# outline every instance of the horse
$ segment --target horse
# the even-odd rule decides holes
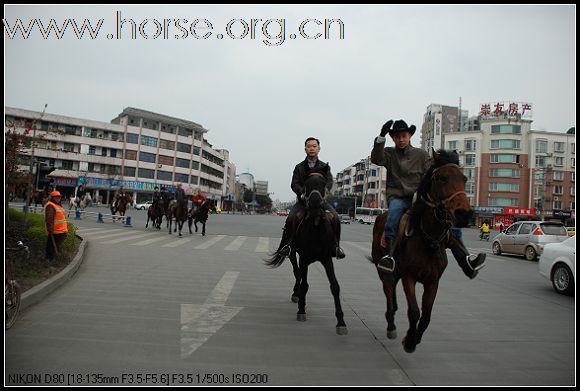
[[[305,182],[305,192],[306,210],[298,212],[293,220],[291,229],[294,234],[295,249],[299,256],[299,262],[293,268],[296,279],[298,303],[297,321],[306,321],[306,297],[309,287],[307,280],[309,265],[317,261],[322,263],[330,283],[330,289],[334,299],[335,309],[335,315],[337,320],[336,333],[340,335],[346,335],[348,330],[344,320],[344,316],[340,300],[340,287],[336,278],[331,254],[336,246],[335,234],[340,227],[340,222],[335,219],[332,213],[324,211],[322,207],[324,200],[326,182],[325,178],[329,167],[310,172]],[[279,254],[280,248],[273,253],[270,259],[266,261],[266,265],[274,268],[280,266],[286,258]],[[291,261],[295,258],[295,254],[290,254]]]
[[[86,201],[85,196],[81,196],[80,198],[78,197],[71,197],[69,201],[69,209],[67,215],[68,217],[74,207],[75,211],[79,210],[84,211],[86,207]]]
[[[197,223],[200,222],[202,223],[202,236],[205,236],[206,228],[206,224],[210,210],[215,211],[216,209],[212,202],[209,200],[205,200],[198,208],[192,207],[188,214],[188,225],[190,234],[192,234],[192,229],[191,231],[192,222],[195,226],[195,232],[198,232],[198,228]]]
[[[148,215],[146,224],[145,228],[148,228],[148,224],[151,219],[152,223],[152,226],[160,231],[162,220],[164,215],[163,200],[159,199],[156,206],[151,205],[148,209]]]
[[[397,282],[401,279],[407,301],[409,328],[402,342],[404,349],[408,354],[414,352],[429,324],[440,280],[448,264],[445,248],[452,235],[451,225],[460,228],[466,226],[473,213],[465,192],[465,186],[467,179],[459,166],[459,161],[456,153],[439,150],[433,154],[435,162],[422,178],[411,210],[406,212],[401,221],[398,233],[393,245],[397,261],[393,273],[386,273],[377,267],[377,271],[382,283],[387,302],[387,310],[385,314],[387,325],[387,338],[395,339],[397,335],[394,319],[397,310],[396,289]],[[379,259],[386,255],[386,251],[380,243],[388,213],[387,211],[376,219],[373,229],[372,260],[376,266]],[[423,284],[422,306],[419,310],[415,289],[417,283]]]
[[[176,220],[174,231],[175,233],[179,225],[179,234],[180,238],[182,235],[181,233],[183,225],[188,217],[187,202],[187,198],[183,198],[180,202],[173,200],[168,207],[167,217],[169,225],[169,234],[171,234],[172,222],[174,216]]]
[[[131,205],[133,201],[132,202],[132,198],[130,194],[126,194],[122,197],[120,197],[118,201],[116,206],[115,207],[115,202],[111,203],[110,207],[111,213],[113,216],[113,222],[117,222],[116,221],[117,218],[115,216],[117,212],[118,212],[124,223],[125,212],[126,214],[127,205]]]

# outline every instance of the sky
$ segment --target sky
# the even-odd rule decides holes
[[[504,6],[446,5],[206,5],[184,6],[83,5],[43,6],[4,5],[4,99],[7,106],[42,112],[46,103],[48,113],[107,122],[130,106],[199,123],[209,130],[205,137],[214,148],[226,148],[238,174],[250,171],[256,180],[268,180],[272,200],[291,201],[295,197],[290,188],[293,167],[305,158],[304,140],[311,136],[321,140],[320,160],[330,163],[333,175],[369,155],[375,138],[387,119],[402,119],[420,129],[427,106],[437,104],[461,106],[474,117],[484,102],[509,101],[532,103],[532,130],[563,132],[576,124],[576,5],[518,5]],[[96,33],[75,34],[87,19]],[[61,31],[60,38],[55,30],[43,36],[41,26],[48,30],[51,18]],[[412,137],[412,145],[420,146],[420,130]],[[19,23],[29,34],[14,29]]]

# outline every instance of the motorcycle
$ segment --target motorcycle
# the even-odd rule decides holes
[[[483,240],[489,241],[490,237],[490,233],[488,232],[481,232],[480,237],[480,241]]]

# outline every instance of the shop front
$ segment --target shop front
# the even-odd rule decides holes
[[[501,225],[505,228],[517,221],[526,220],[531,220],[536,219],[535,213],[535,209],[531,208],[504,207],[488,206],[476,206],[474,209],[476,217],[476,223],[478,227],[485,221],[487,221],[493,229],[499,231]]]

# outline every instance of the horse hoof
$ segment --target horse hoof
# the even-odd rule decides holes
[[[405,352],[409,353],[413,353],[415,351],[415,347],[411,348],[407,346],[405,342],[406,340],[406,338],[404,338],[402,343],[403,345],[403,349],[404,347]]]
[[[397,334],[396,330],[387,330],[387,338],[390,339],[395,339],[397,338]]]
[[[297,314],[297,321],[306,321],[306,314]]]
[[[294,303],[298,303],[299,299],[299,297],[295,295],[292,295],[291,300]]]
[[[346,335],[348,334],[348,330],[346,326],[337,326],[336,329],[336,333],[339,335]]]

